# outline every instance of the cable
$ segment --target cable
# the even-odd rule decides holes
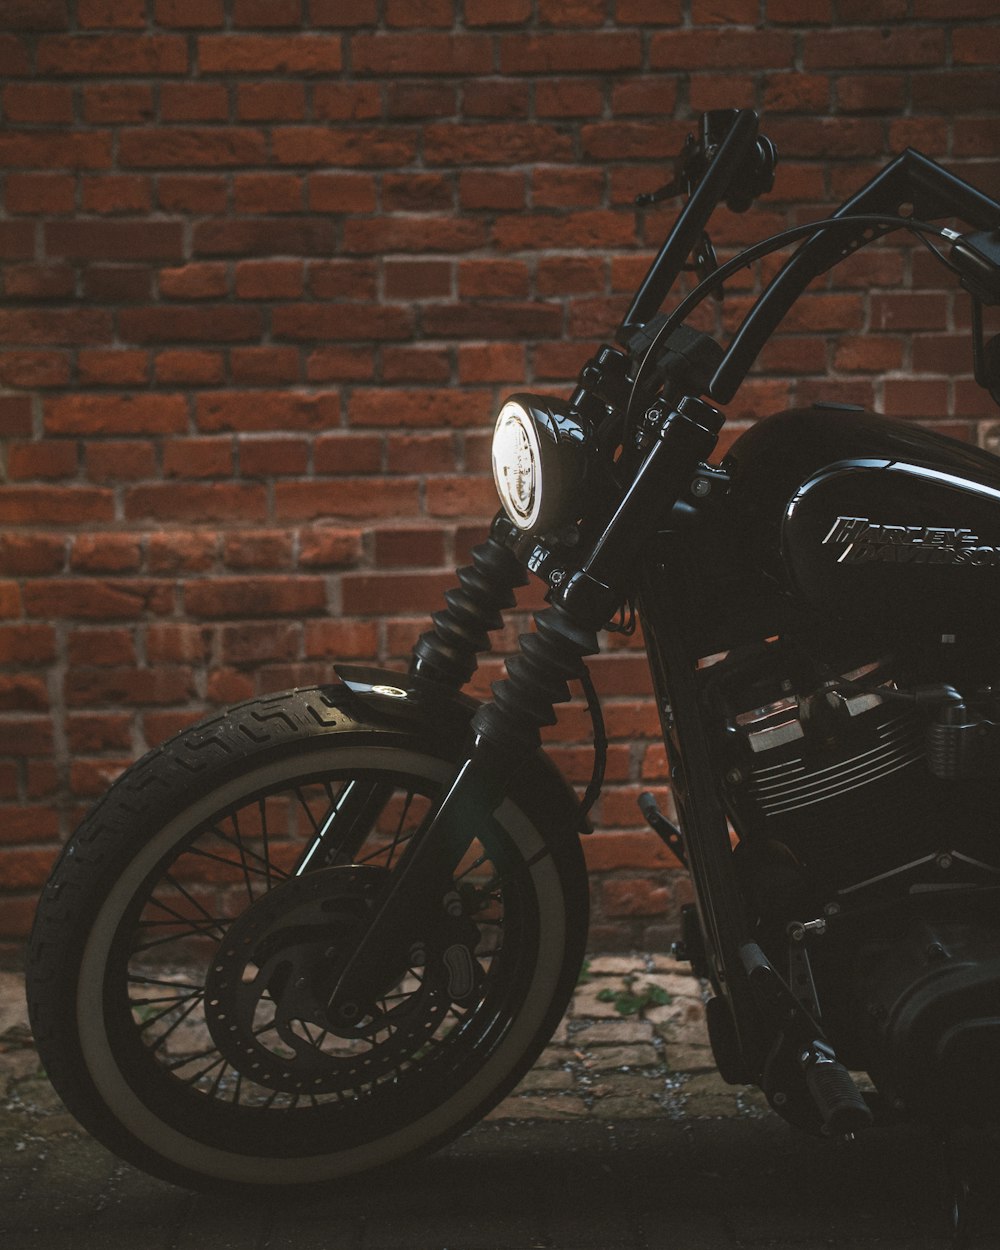
[[[714,271],[688,294],[674,310],[656,334],[643,356],[633,382],[626,408],[624,424],[626,435],[631,426],[632,412],[646,365],[652,358],[659,343],[679,326],[690,312],[719,285],[738,270],[800,238],[807,237],[822,229],[871,224],[884,230],[904,228],[919,236],[926,234],[947,238],[951,235],[942,227],[908,218],[885,214],[860,214],[823,219],[778,233],[744,250]]]

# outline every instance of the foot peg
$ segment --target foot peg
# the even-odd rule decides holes
[[[814,1042],[812,1046],[801,1048],[799,1062],[804,1072],[807,1089],[822,1118],[824,1132],[831,1136],[847,1136],[871,1126],[873,1119],[872,1111],[858,1089],[849,1071],[836,1059],[832,1050],[820,1042]]]

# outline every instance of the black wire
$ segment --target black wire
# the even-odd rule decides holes
[[[679,325],[688,314],[719,285],[734,273],[799,238],[807,237],[819,230],[865,223],[881,227],[904,228],[920,236],[926,233],[946,238],[944,229],[927,222],[886,214],[859,214],[824,219],[788,229],[747,248],[716,269],[687,295],[669,316],[664,324],[658,331],[643,356],[633,382],[625,412],[625,432],[630,428],[632,411],[644,370],[660,342]]]

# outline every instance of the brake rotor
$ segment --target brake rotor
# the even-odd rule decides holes
[[[440,943],[414,940],[424,959],[422,968],[403,962],[388,970],[351,1025],[330,1021],[325,1008],[340,972],[365,929],[390,873],[384,868],[346,864],[287,879],[254,904],[231,925],[205,979],[205,1014],[213,1042],[243,1078],[280,1092],[321,1094],[367,1086],[407,1065],[438,1029],[451,1004],[448,965],[431,953]]]

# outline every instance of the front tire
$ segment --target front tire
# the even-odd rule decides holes
[[[454,773],[462,748],[432,729],[369,724],[352,715],[336,688],[318,688],[257,700],[179,734],[123,774],[69,842],[40,903],[29,950],[29,1007],[40,1055],[58,1092],[86,1129],[115,1152],[155,1175],[196,1187],[293,1186],[343,1178],[438,1147],[481,1117],[524,1075],[559,1021],[576,980],[586,934],[586,879],[577,839],[549,840],[543,794],[513,792],[476,834],[452,884],[448,913],[414,934],[409,952],[373,991],[354,1022],[340,1027],[322,1013],[333,982],[407,841],[429,818]]]

